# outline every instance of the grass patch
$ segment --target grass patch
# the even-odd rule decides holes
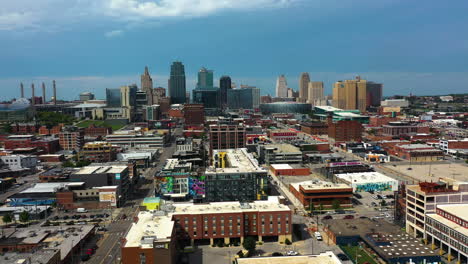
[[[122,120],[84,120],[75,125],[83,128],[89,127],[89,125],[93,124],[98,127],[103,127],[101,126],[113,128],[111,129],[114,131],[120,129],[126,125],[126,122]]]
[[[340,247],[348,256],[353,262],[354,263],[355,263],[356,257],[356,248],[357,250],[357,254],[359,255],[357,264],[361,264],[367,262],[371,264],[378,264],[367,252],[357,246],[340,246]]]

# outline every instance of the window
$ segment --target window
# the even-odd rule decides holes
[[[146,255],[144,253],[140,253],[140,264],[146,264]]]

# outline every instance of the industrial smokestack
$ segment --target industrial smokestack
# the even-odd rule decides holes
[[[45,104],[46,102],[46,88],[44,82],[42,82],[42,103]]]
[[[57,99],[56,88],[56,83],[54,79],[53,81],[53,102],[55,106],[56,104]]]
[[[21,98],[24,98],[24,87],[23,83],[20,83],[20,88]]]
[[[31,102],[32,100],[32,105],[36,104],[35,103],[35,93],[34,82],[31,86],[32,92],[32,99]]]

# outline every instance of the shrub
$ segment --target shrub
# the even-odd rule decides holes
[[[290,245],[293,243],[288,239],[286,239],[285,242],[286,245]]]

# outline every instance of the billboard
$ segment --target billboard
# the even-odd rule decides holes
[[[109,203],[113,206],[117,206],[116,195],[117,197],[116,192],[99,192],[99,201],[102,202],[111,202]]]

